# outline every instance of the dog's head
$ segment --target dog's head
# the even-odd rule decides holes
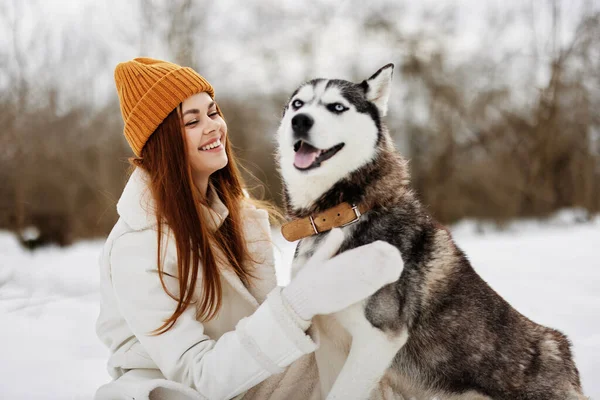
[[[386,115],[394,64],[388,64],[367,79],[359,84],[341,80],[315,79],[299,87],[293,94],[285,107],[283,116],[278,132],[278,163],[292,208],[307,208],[317,199],[337,182],[374,159],[379,151],[383,133],[381,118]]]

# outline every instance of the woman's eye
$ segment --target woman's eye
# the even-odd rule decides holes
[[[292,102],[292,106],[294,109],[298,109],[304,105],[304,102],[298,99]]]
[[[188,122],[184,125],[187,127],[195,125],[198,121],[196,120],[192,120]]]
[[[215,111],[211,113],[210,112],[209,117],[214,117],[218,115],[218,113],[219,112]]]
[[[332,103],[327,106],[328,109],[333,112],[340,113],[341,113],[345,111],[349,109],[342,104],[340,103]]]

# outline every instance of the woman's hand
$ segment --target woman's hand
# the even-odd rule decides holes
[[[290,307],[304,320],[309,320],[317,314],[330,314],[341,310],[368,297],[385,285],[397,281],[403,269],[403,262],[399,251],[393,246],[381,240],[349,250],[331,258],[338,250],[344,239],[344,235],[341,229],[332,229],[316,252],[287,287],[282,290],[282,295]]]

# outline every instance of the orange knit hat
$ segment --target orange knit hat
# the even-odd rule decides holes
[[[210,83],[192,69],[167,62],[150,58],[137,58],[116,65],[114,76],[119,99],[122,116],[125,124],[123,133],[136,156],[140,157],[142,149],[151,135],[166,117],[182,102],[195,93],[206,92],[214,98],[214,91]]]

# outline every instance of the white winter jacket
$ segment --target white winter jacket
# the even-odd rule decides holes
[[[184,312],[170,330],[158,336],[148,335],[171,316],[177,304],[162,288],[157,269],[157,242],[156,221],[153,211],[153,201],[146,183],[147,174],[138,167],[132,175],[117,205],[120,218],[107,239],[100,260],[101,286],[101,310],[97,323],[97,334],[110,350],[108,369],[115,381],[101,387],[96,394],[96,399],[141,399],[145,398],[188,399],[275,398],[303,399],[318,398],[318,380],[312,352],[318,347],[315,338],[305,333],[307,326],[282,301],[275,277],[272,246],[267,213],[248,204],[243,207],[244,230],[250,253],[256,262],[251,265],[256,278],[248,288],[224,262],[221,266],[223,297],[222,306],[217,316],[209,322],[198,322],[193,304]],[[163,241],[165,283],[172,293],[178,294],[175,242],[168,230]],[[228,210],[213,192],[209,190],[210,208],[202,208],[213,223],[210,229],[217,229],[228,215]],[[198,278],[197,293],[203,288]]]

